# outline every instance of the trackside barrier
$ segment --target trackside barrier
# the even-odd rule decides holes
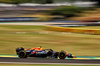
[[[47,29],[57,31],[69,32],[74,33],[78,33],[91,34],[100,35],[100,29],[89,29],[77,28],[66,27],[62,27],[52,26],[47,26],[46,25]]]

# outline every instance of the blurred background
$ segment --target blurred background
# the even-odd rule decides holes
[[[0,0],[0,21],[54,21],[65,20],[86,21],[97,21],[99,20],[99,16],[98,11],[99,13],[99,7],[100,3],[99,0]],[[90,14],[94,14],[90,16],[89,16]],[[78,17],[80,18],[77,18]],[[94,19],[91,19],[92,18]]]

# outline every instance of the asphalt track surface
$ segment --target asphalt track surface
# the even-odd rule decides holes
[[[96,65],[96,64],[100,65],[100,60],[89,60],[83,59],[85,60],[73,59],[52,59],[38,58],[10,58],[0,57],[0,63],[19,63],[32,64],[32,63],[35,64],[88,64],[93,65],[91,64]]]

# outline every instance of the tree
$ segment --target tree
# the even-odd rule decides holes
[[[64,7],[60,7],[55,9],[51,11],[50,10],[50,14],[55,15],[62,15],[66,17],[71,17],[76,15],[76,13],[80,13],[84,10],[82,8],[73,6],[62,6]]]
[[[53,3],[53,0],[46,0],[46,3]]]

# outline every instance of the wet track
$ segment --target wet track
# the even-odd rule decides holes
[[[27,65],[27,63],[31,64],[29,63],[33,64],[31,63],[36,64],[100,64],[100,60],[96,60],[86,59],[80,60],[82,59],[78,60],[80,59],[51,59],[37,58],[10,58],[0,57],[0,63],[26,63]]]

